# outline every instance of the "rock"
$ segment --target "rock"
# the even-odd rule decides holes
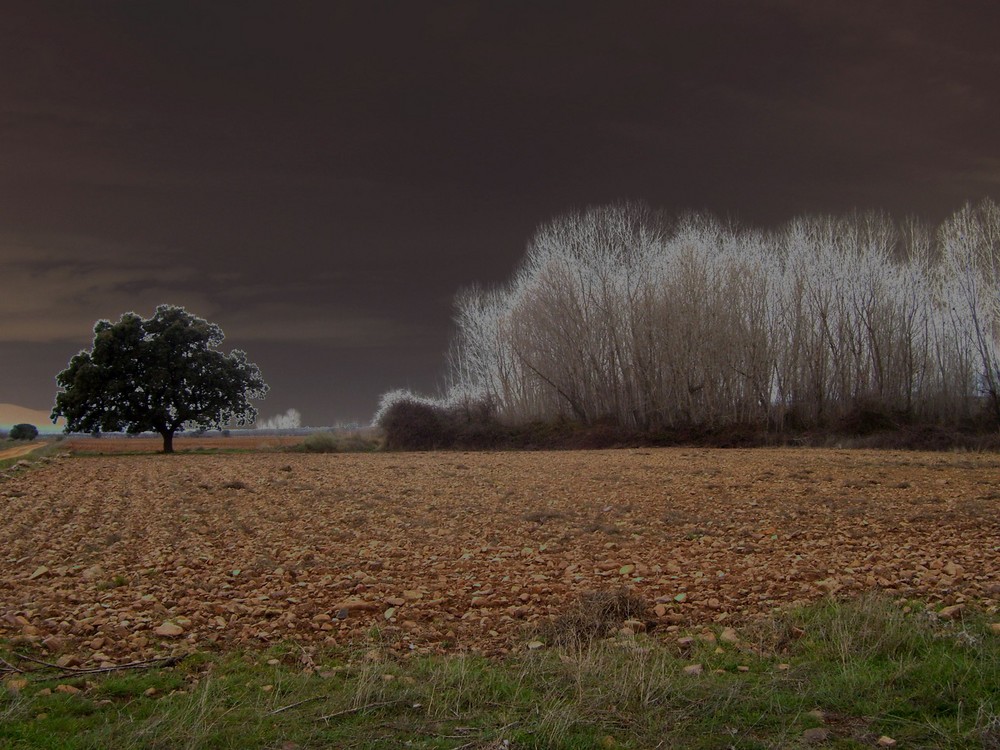
[[[400,607],[406,604],[406,599],[399,597],[389,597],[384,600],[387,604],[393,607]]]
[[[28,685],[28,681],[25,679],[8,679],[4,684],[6,688],[10,693],[17,694]]]
[[[884,735],[879,737],[876,744],[880,747],[894,747],[897,745],[897,741],[890,737]]]
[[[105,573],[103,569],[100,565],[94,565],[84,570],[81,574],[84,579],[88,580],[92,580],[101,576]]]
[[[958,604],[946,607],[939,611],[938,614],[941,618],[948,619],[953,619],[961,614],[965,608],[965,604]]]
[[[833,595],[843,587],[837,579],[830,577],[816,583],[817,588],[831,595]]]
[[[61,651],[65,645],[64,640],[58,636],[52,635],[42,639],[42,645],[51,652]]]
[[[390,607],[384,611],[383,616],[385,620],[391,620],[395,616],[397,611],[395,607]]]
[[[821,727],[807,729],[802,733],[803,740],[809,743],[816,743],[825,742],[829,736],[829,730]]]
[[[544,648],[544,643],[537,640],[532,641],[528,642],[527,647],[530,650],[538,650]]]
[[[680,603],[686,602],[687,598],[687,593],[679,593],[673,597],[673,601]]]
[[[662,603],[655,605],[653,609],[655,616],[660,617],[664,617],[667,613],[669,611],[667,606]]]
[[[183,627],[174,622],[167,620],[154,630],[155,634],[162,637],[179,637],[185,632]]]
[[[312,619],[313,622],[320,623],[331,622],[332,618],[329,614],[325,613],[316,614]]]
[[[40,565],[29,575],[28,580],[34,580],[44,575],[49,572],[49,568],[44,565]]]
[[[80,665],[80,659],[75,655],[69,654],[60,657],[56,662],[57,666],[66,669],[71,669]]]
[[[379,609],[379,604],[375,602],[358,599],[352,599],[339,603],[335,607],[338,611],[345,610],[349,613],[354,612],[369,612]]]
[[[635,566],[631,564],[623,565],[619,570],[619,574],[624,576],[631,575],[635,570]]]
[[[419,600],[423,598],[422,592],[415,590],[405,590],[402,592],[402,596],[405,601],[415,601]]]
[[[719,640],[725,643],[735,644],[739,642],[739,636],[733,627],[724,627],[719,636]]]
[[[700,675],[703,671],[703,666],[699,663],[687,665],[683,669],[683,673],[690,675]]]
[[[624,620],[623,627],[629,629],[634,633],[645,632],[646,626],[644,622],[634,619]]]
[[[961,576],[964,572],[964,568],[952,562],[949,562],[943,567],[942,572],[946,575],[953,578]]]

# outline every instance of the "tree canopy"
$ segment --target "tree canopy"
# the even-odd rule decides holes
[[[173,452],[173,436],[187,425],[217,430],[226,425],[242,426],[253,422],[258,412],[249,399],[263,399],[269,389],[257,365],[248,361],[245,352],[235,349],[227,355],[217,349],[225,337],[220,327],[185,311],[182,307],[165,305],[157,307],[152,317],[146,320],[132,312],[122,315],[117,324],[103,319],[95,324],[92,351],[81,351],[55,379],[60,389],[51,416],[53,421],[65,416],[66,432],[125,431],[131,434],[154,431],[162,435],[164,453]]]
[[[13,425],[9,433],[10,440],[33,440],[37,437],[39,433],[38,429],[34,425],[27,423]]]

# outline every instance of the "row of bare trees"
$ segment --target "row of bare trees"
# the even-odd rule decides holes
[[[524,261],[510,282],[498,288],[465,290],[457,299],[457,333],[449,358],[450,386],[446,405],[488,404],[501,420],[512,423],[568,417],[587,423],[602,419],[643,431],[681,425],[755,424],[776,429],[830,425],[864,409],[919,422],[953,424],[1000,415],[1000,206],[989,201],[964,207],[934,230],[915,221],[897,222],[882,214],[799,218],[775,232],[739,229],[702,214],[669,220],[641,205],[616,205],[563,216],[542,227],[531,242]],[[383,401],[383,408],[407,394],[397,393]]]

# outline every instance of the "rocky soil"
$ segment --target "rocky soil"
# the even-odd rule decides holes
[[[526,646],[539,624],[567,610],[582,592],[628,588],[648,601],[653,634],[702,623],[736,625],[781,605],[872,590],[925,600],[957,618],[965,605],[996,612],[1000,603],[1000,459],[995,455],[810,450],[711,450],[657,449],[583,452],[300,455],[280,454],[67,457],[0,479],[0,637],[18,646],[37,646],[65,665],[109,665],[183,650],[264,645],[291,638],[303,644],[342,644],[375,638],[404,654],[462,648],[496,654]]]

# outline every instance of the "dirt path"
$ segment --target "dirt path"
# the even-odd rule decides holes
[[[15,458],[26,455],[30,453],[44,445],[44,443],[36,441],[25,445],[7,449],[5,450],[0,450],[0,460]]]
[[[1000,606],[1000,455],[976,454],[781,449],[735,450],[659,449],[584,452],[371,454],[262,454],[82,457],[56,460],[0,484],[0,637],[43,644],[53,655],[70,651],[86,663],[139,658],[180,648],[257,647],[289,639],[302,644],[333,645],[377,637],[401,654],[468,648],[492,654],[523,647],[530,629],[568,609],[582,592],[627,587],[650,604],[649,627],[655,635],[676,626],[740,624],[785,605],[876,590],[895,599],[912,598],[937,606],[964,604],[995,612]]]

